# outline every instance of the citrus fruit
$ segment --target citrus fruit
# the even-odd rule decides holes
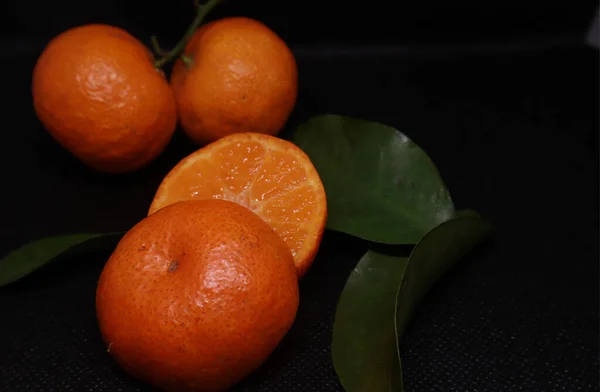
[[[126,233],[117,246],[101,273],[96,294],[97,317],[101,333],[109,352],[127,373],[159,389],[169,391],[221,391],[236,383],[261,365],[291,327],[296,315],[299,300],[298,283],[290,250],[276,233],[254,213],[236,203],[220,200],[204,200],[175,203],[142,220]]]
[[[184,55],[189,61],[187,66],[181,58],[175,62],[171,75],[171,84],[177,101],[180,125],[191,140],[199,144],[206,144],[226,135],[238,132],[254,132],[274,135],[279,132],[287,120],[295,104],[297,96],[297,66],[292,52],[279,36],[261,22],[245,17],[228,17],[200,26],[185,48]]]
[[[40,122],[56,141],[89,167],[104,172],[126,172],[141,168],[158,156],[170,140],[176,127],[177,115],[173,94],[164,75],[153,66],[153,55],[139,41],[125,31],[117,27],[99,24],[93,24],[73,28],[58,35],[43,50],[33,70],[32,89],[34,110]]]
[[[300,148],[289,142],[274,136],[255,133],[240,133],[226,136],[194,152],[180,161],[167,175],[160,184],[149,209],[149,215],[165,206],[182,200],[199,199],[222,199],[232,201],[247,207],[270,225],[284,240],[292,251],[299,278],[304,275],[314,260],[320,244],[326,221],[327,213],[326,194],[319,176],[309,158]]]

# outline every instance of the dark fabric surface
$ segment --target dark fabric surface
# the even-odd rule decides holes
[[[259,19],[271,27],[290,45],[341,44],[439,44],[495,42],[520,41],[545,37],[583,36],[591,21],[598,4],[596,0],[541,2],[510,2],[494,0],[484,2],[468,1],[448,3],[442,0],[423,2],[374,0],[356,5],[344,0],[329,0],[325,3],[319,0],[287,1],[257,0],[252,1],[222,0],[220,5],[208,16],[208,20],[229,16],[245,16]],[[5,13],[11,16],[4,24],[5,38],[13,46],[34,45],[38,48],[55,35],[75,25],[97,22],[113,24],[124,27],[140,38],[146,39],[155,33],[166,47],[177,42],[191,21],[193,13],[193,0],[179,0],[166,2],[150,2],[143,0],[105,0],[101,2],[84,2],[77,0],[57,0],[51,1],[31,0],[27,2],[7,1]]]
[[[458,207],[471,207],[490,218],[496,227],[493,241],[461,262],[438,283],[422,303],[401,343],[406,391],[598,391],[599,286],[598,221],[598,53],[585,47],[573,47],[480,53],[436,53],[386,50],[297,52],[301,81],[300,99],[290,126],[314,113],[339,113],[382,122],[402,129],[430,154],[450,189]],[[71,232],[126,230],[144,216],[155,189],[165,173],[194,147],[179,134],[159,159],[141,172],[125,176],[105,176],[92,173],[59,148],[39,125],[32,111],[29,84],[35,56],[3,56],[5,83],[4,123],[0,148],[0,207],[4,226],[0,254],[42,236]],[[0,391],[135,391],[147,388],[123,374],[105,351],[96,326],[94,300],[96,282],[109,251],[55,265],[0,290]],[[331,331],[336,302],[350,271],[365,250],[362,243],[339,234],[327,232],[315,265],[301,282],[301,304],[295,325],[265,365],[235,389],[241,391],[341,391],[330,358]]]

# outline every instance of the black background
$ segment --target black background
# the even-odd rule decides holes
[[[401,343],[407,391],[598,391],[598,282],[598,125],[598,52],[583,45],[597,2],[563,2],[559,5],[511,6],[503,3],[393,2],[279,2],[228,0],[210,18],[242,14],[264,21],[287,41],[296,54],[300,75],[300,98],[287,130],[311,114],[334,113],[361,117],[398,127],[425,149],[437,165],[458,207],[472,207],[493,221],[496,231],[492,241],[457,265],[425,298]],[[125,230],[143,218],[158,182],[177,161],[196,148],[179,132],[163,155],[148,167],[131,175],[107,176],[91,172],[57,146],[38,123],[31,106],[30,77],[37,55],[51,38],[67,28],[95,21],[123,26],[146,43],[151,34],[158,34],[165,47],[175,42],[192,18],[191,1],[173,0],[169,2],[56,0],[5,3],[2,42],[3,96],[0,153],[0,205],[3,228],[0,255],[36,238],[68,232]],[[50,267],[0,291],[0,391],[133,391],[145,388],[119,371],[104,350],[95,324],[94,303],[95,283],[109,252],[101,252]],[[365,249],[364,244],[337,233],[327,233],[313,268],[301,282],[301,303],[296,324],[265,366],[236,388],[242,391],[341,391],[330,360],[331,328],[337,299],[352,268]]]
[[[559,41],[567,38],[580,39],[591,22],[598,3],[590,0],[572,1],[562,0],[549,4],[519,4],[497,1],[486,2],[466,1],[448,2],[444,1],[410,2],[376,0],[353,3],[341,0],[319,1],[256,1],[226,0],[210,15],[209,19],[242,15],[256,18],[266,23],[286,40],[293,48],[334,45],[354,47],[358,44],[373,46],[474,43],[491,43],[502,44],[551,39]],[[150,35],[157,34],[164,43],[175,43],[193,18],[193,0],[171,0],[167,2],[153,2],[142,0],[87,2],[74,0],[61,0],[49,1],[33,0],[26,2],[12,2],[4,5],[8,10],[3,28],[7,31],[5,41],[20,50],[27,49],[38,51],[51,38],[68,28],[85,23],[102,22],[124,27],[140,39],[147,41]]]

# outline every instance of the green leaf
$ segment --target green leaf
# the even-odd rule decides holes
[[[457,213],[456,217],[441,224],[425,235],[412,250],[407,267],[402,278],[402,282],[397,292],[395,319],[397,336],[401,337],[417,305],[432,286],[452,265],[463,257],[472,249],[486,238],[492,232],[490,223],[471,210],[465,210]]]
[[[336,115],[325,115],[312,118],[298,127],[291,140],[310,156],[322,180],[327,194],[328,206],[328,228],[375,242],[391,244],[414,244],[427,232],[453,215],[454,208],[450,195],[435,166],[426,153],[406,136],[392,127],[368,121]]]
[[[473,211],[467,210],[458,212],[455,217],[437,226],[425,235],[412,250],[409,258],[390,255],[370,250],[363,256],[350,276],[342,293],[337,308],[333,331],[332,352],[333,364],[341,383],[347,392],[403,392],[401,366],[398,342],[414,310],[422,298],[435,282],[448,268],[488,235],[490,231],[490,225]]]
[[[408,261],[408,257],[396,257],[369,251],[361,259],[347,280],[338,304],[333,328],[332,353],[333,364],[342,386],[349,392],[358,392],[401,391],[401,373],[396,341],[394,318],[396,295]]]
[[[16,281],[22,278],[49,263],[58,259],[100,249],[104,249],[111,245],[115,245],[115,240],[119,239],[124,233],[88,233],[84,234],[78,234],[49,237],[31,242],[11,252],[0,261],[0,287]]]

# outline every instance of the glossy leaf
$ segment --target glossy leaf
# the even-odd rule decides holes
[[[64,235],[44,238],[24,245],[11,252],[0,261],[0,287],[16,281],[35,271],[45,265],[62,257],[71,256],[108,247],[113,245],[124,233],[87,233],[83,234]]]
[[[348,392],[363,391],[400,391],[401,377],[399,354],[397,350],[394,319],[397,291],[408,261],[408,257],[396,257],[370,251],[363,256],[349,276],[338,304],[333,328],[332,353],[334,367],[342,385]]]
[[[435,166],[426,153],[406,136],[392,127],[364,120],[334,115],[325,115],[312,118],[298,127],[291,140],[308,154],[324,182],[328,203],[328,228],[372,241],[390,244],[414,244],[426,233],[434,227],[452,216],[454,209],[450,195]]]
[[[403,392],[401,364],[398,348],[399,339],[419,302],[439,277],[453,264],[489,234],[490,228],[489,224],[472,211],[461,211],[453,218],[437,226],[425,235],[412,250],[409,258],[393,256],[370,250],[359,262],[348,280],[339,300],[333,332],[332,353],[334,367],[343,386],[347,392]]]
[[[398,290],[396,305],[396,328],[397,336],[402,336],[408,322],[419,302],[432,286],[452,265],[463,257],[473,248],[488,236],[491,232],[490,222],[480,217],[475,211],[467,210],[459,213],[452,219],[441,224],[425,235],[413,249],[409,258],[409,262],[402,278],[402,282]]]

